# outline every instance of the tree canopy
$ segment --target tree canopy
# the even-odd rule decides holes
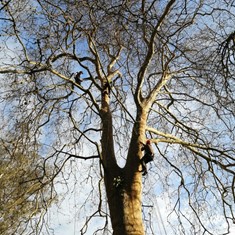
[[[106,229],[108,235],[112,233],[108,228],[110,211],[112,224],[116,224],[111,212],[118,209],[111,206],[114,201],[130,195],[132,190],[141,197],[136,199],[141,202],[146,234],[157,234],[153,227],[152,209],[157,207],[156,198],[167,198],[168,215],[162,223],[169,226],[168,234],[226,234],[234,221],[235,183],[234,139],[235,117],[234,41],[235,1],[203,0],[182,1],[140,0],[127,1],[85,0],[13,0],[5,2],[1,1],[0,25],[1,55],[0,61],[1,87],[1,104],[2,132],[24,133],[24,145],[37,146],[38,152],[45,164],[51,164],[50,174],[44,168],[44,174],[49,176],[47,183],[53,184],[59,176],[67,183],[74,164],[79,170],[80,186],[89,181],[90,195],[98,194],[99,198],[95,200],[88,196],[83,203],[92,203],[95,212],[89,219],[85,219],[81,234],[85,234],[90,222],[94,216],[104,217],[104,225],[95,234]],[[138,171],[138,160],[141,156],[141,144],[150,138],[155,150],[155,160],[142,188],[141,175]],[[104,193],[105,184],[110,210],[105,209],[107,199]],[[123,191],[119,191],[118,178]],[[112,192],[117,192],[117,199]]]

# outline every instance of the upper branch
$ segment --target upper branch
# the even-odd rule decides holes
[[[172,7],[175,2],[175,0],[171,0],[167,5],[164,12],[163,13],[153,30],[150,37],[149,41],[145,43],[147,43],[147,53],[145,57],[144,61],[138,73],[137,78],[138,82],[135,94],[135,98],[138,104],[141,104],[143,99],[141,92],[142,87],[144,80],[145,74],[148,68],[150,62],[154,54],[154,42],[157,34],[165,18],[169,13]]]

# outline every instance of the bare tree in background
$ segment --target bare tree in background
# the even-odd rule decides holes
[[[234,129],[235,124],[234,93],[235,86],[234,73],[234,39],[235,5],[234,1],[201,0],[185,1],[136,0],[132,1],[118,1],[26,0],[16,1],[12,0],[0,11],[2,52],[0,72],[2,74],[1,87],[2,117],[8,122],[2,129],[7,132],[17,125],[26,125],[29,139],[39,146],[45,162],[51,164],[54,170],[49,182],[55,182],[56,176],[63,175],[64,170],[71,160],[79,162],[86,160],[90,162],[90,169],[82,174],[90,184],[92,194],[96,191],[96,211],[86,220],[80,234],[85,234],[92,219],[96,216],[104,217],[104,226],[93,233],[102,235],[104,230],[108,234],[125,235],[161,234],[153,229],[152,224],[156,222],[151,215],[151,208],[157,206],[151,195],[161,195],[170,199],[168,221],[168,225],[173,234],[227,234],[234,219],[235,184]],[[152,191],[148,194],[147,181],[142,188],[142,179],[140,160],[143,154],[140,147],[149,138],[155,146],[155,161],[148,175],[151,181]],[[105,211],[105,197],[102,192],[104,183],[109,211]],[[110,216],[113,231],[107,230]],[[227,224],[226,228],[220,224]]]

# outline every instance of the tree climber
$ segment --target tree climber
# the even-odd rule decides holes
[[[80,76],[82,76],[80,75],[84,73],[81,71],[80,71],[76,73],[75,78],[74,78],[76,83],[79,85],[81,85],[82,80],[81,80]]]
[[[145,175],[147,174],[147,169],[146,164],[149,162],[153,161],[154,155],[150,140],[148,140],[147,139],[146,144],[141,143],[143,144],[143,148],[142,146],[141,151],[145,151],[144,155],[141,159],[140,161],[142,168],[141,173],[142,171],[144,176]]]

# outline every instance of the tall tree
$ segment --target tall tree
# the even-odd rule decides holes
[[[179,222],[172,222],[174,234],[213,234],[217,231],[224,233],[229,230],[230,222],[234,221],[235,181],[234,159],[234,27],[234,1],[201,0],[185,1],[136,0],[130,1],[48,0],[12,0],[1,8],[1,29],[2,53],[0,73],[5,75],[2,81],[2,100],[8,104],[2,113],[11,117],[9,128],[15,123],[25,123],[36,143],[40,145],[46,161],[53,162],[55,169],[53,179],[62,172],[69,159],[99,161],[101,168],[97,167],[97,172],[104,181],[112,226],[114,235],[144,235],[152,228],[144,225],[142,189],[142,177],[140,164],[142,143],[149,139],[155,144],[155,193],[167,193],[173,202],[169,218],[174,214]],[[216,216],[222,216],[227,228],[216,226]],[[102,209],[99,203],[97,214],[101,214]]]

